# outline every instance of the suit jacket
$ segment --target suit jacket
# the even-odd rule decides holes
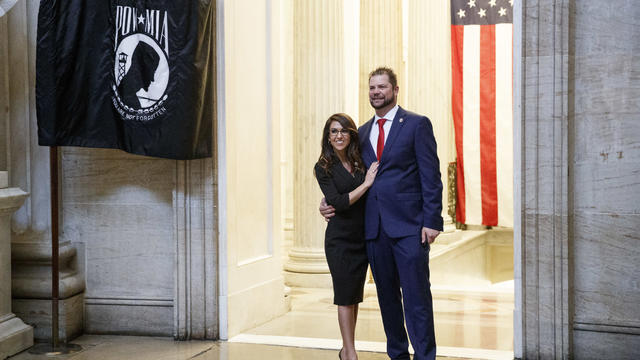
[[[376,179],[366,195],[365,214],[365,238],[369,240],[377,238],[380,224],[388,236],[397,238],[420,234],[421,228],[426,227],[437,230],[443,230],[442,207],[442,186],[435,140],[431,123],[427,117],[410,112],[399,107],[391,127],[381,158]],[[359,128],[359,136],[363,159],[367,168],[377,159],[369,138],[371,126],[377,126],[372,118]]]

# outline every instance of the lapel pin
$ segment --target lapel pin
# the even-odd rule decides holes
[[[405,120],[402,118],[400,118],[399,121],[401,123]]]

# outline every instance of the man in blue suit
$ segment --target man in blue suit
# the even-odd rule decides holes
[[[405,110],[397,105],[398,88],[396,75],[391,69],[382,67],[369,74],[369,100],[375,111],[375,116],[359,128],[361,152],[367,169],[373,161],[379,161],[378,172],[374,183],[366,195],[365,220],[365,237],[367,241],[367,253],[376,285],[379,304],[387,340],[387,354],[394,360],[409,359],[407,332],[404,325],[406,319],[408,333],[415,352],[414,360],[435,359],[436,355],[432,300],[429,278],[429,246],[443,229],[442,208],[442,188],[435,139],[429,118]],[[322,204],[320,210],[327,220],[333,215],[333,209]]]

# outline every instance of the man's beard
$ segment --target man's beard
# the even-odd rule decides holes
[[[381,105],[376,106],[375,104],[374,106],[374,99],[370,98],[370,102],[371,106],[375,109],[380,109],[385,107],[389,105],[394,102],[394,98],[393,96],[389,98],[384,98],[384,100]],[[376,98],[375,100],[377,100]]]

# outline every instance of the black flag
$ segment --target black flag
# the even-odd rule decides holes
[[[212,153],[212,126],[215,113],[215,10],[211,0],[41,0],[39,9],[36,72],[36,95],[39,145],[48,146],[75,146],[105,148],[118,148],[131,153],[175,159],[189,159],[210,157]]]

